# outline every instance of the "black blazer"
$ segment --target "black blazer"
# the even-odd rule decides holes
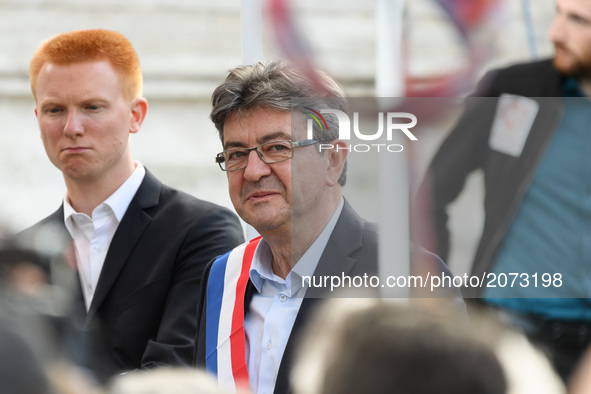
[[[88,313],[85,309],[81,291],[76,292],[77,304],[89,336],[87,355],[88,366],[102,379],[119,372],[162,365],[191,365],[193,358],[196,323],[195,310],[199,297],[203,269],[212,258],[229,250],[243,242],[242,228],[236,215],[229,210],[209,202],[203,201],[162,184],[147,170],[145,177],[121,221],[111,242]],[[30,237],[46,226],[53,225],[53,231],[65,231],[62,206],[54,213],[39,223],[19,234],[19,237]]]
[[[376,224],[367,221],[359,216],[345,199],[344,207],[319,261],[314,276],[327,276],[337,275],[362,276],[366,274],[376,274],[378,269],[378,228]],[[294,357],[296,352],[300,331],[304,328],[314,309],[323,298],[327,296],[326,291],[316,292],[320,289],[308,288],[291,331],[278,373],[274,394],[281,394],[291,392],[290,374]],[[412,274],[424,274],[428,271],[432,274],[451,274],[443,262],[436,256],[419,247],[412,245],[411,250],[411,256],[413,263],[411,267]],[[213,260],[204,271],[204,281],[198,309],[199,326],[196,342],[197,349],[196,353],[195,364],[201,367],[205,367],[205,356],[207,295],[207,282]],[[246,287],[245,305],[245,316],[249,309],[249,304],[256,290],[250,279]],[[458,289],[453,289],[437,296],[453,297],[464,308],[463,301]]]

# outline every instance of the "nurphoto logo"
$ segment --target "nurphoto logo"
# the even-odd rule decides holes
[[[351,129],[356,138],[362,141],[376,141],[381,140],[385,130],[385,134],[386,141],[391,142],[395,132],[402,132],[409,140],[414,141],[418,140],[414,134],[409,130],[417,125],[417,117],[411,113],[405,112],[378,112],[377,116],[378,126],[377,131],[370,133],[365,133],[360,130],[359,112],[353,112],[353,127],[351,127],[351,121],[349,117],[345,112],[335,109],[321,109],[317,111],[310,108],[304,108],[309,111],[303,113],[311,118],[307,120],[307,139],[313,139],[313,132],[314,122],[318,125],[322,133],[328,131],[328,126],[326,121],[324,115],[328,114],[337,117],[338,123],[339,139],[346,141],[351,141]],[[331,149],[355,151],[356,152],[368,152],[372,150],[379,151],[400,152],[405,148],[400,144],[373,143],[357,144],[351,144],[345,147],[324,143],[318,145],[319,151]]]

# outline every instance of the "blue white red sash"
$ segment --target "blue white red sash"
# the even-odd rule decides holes
[[[212,266],[208,281],[206,319],[206,353],[205,358],[207,371],[216,374],[221,387],[249,389],[248,374],[245,355],[244,304],[245,293],[254,252],[262,237],[258,237],[242,245],[216,259]]]

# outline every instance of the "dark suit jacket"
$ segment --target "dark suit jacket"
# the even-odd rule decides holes
[[[87,353],[89,366],[102,378],[124,371],[161,365],[191,365],[193,358],[196,325],[195,310],[199,297],[203,269],[212,258],[233,248],[243,242],[242,228],[236,215],[226,209],[163,185],[147,170],[145,177],[121,221],[111,242],[90,308],[86,314],[81,291],[76,295],[79,311],[91,336]],[[64,224],[63,207],[39,223],[21,233],[19,237],[31,237],[48,225],[53,225],[54,231],[67,231]]]
[[[484,172],[486,196],[484,201],[485,221],[481,238],[473,261],[472,275],[480,277],[491,268],[498,248],[509,228],[541,160],[553,136],[562,114],[561,83],[562,76],[553,66],[551,59],[513,66],[493,71],[484,76],[472,97],[468,99],[465,112],[442,144],[429,167],[425,181],[419,190],[419,194],[432,196],[431,209],[434,215],[434,225],[438,242],[438,253],[444,260],[448,257],[449,239],[447,207],[463,189],[466,178],[472,172],[481,168]],[[528,97],[539,103],[539,109],[520,156],[515,157],[491,148],[489,142],[492,127],[496,114],[497,97],[504,93]],[[465,296],[477,297],[484,288],[466,288]]]
[[[345,200],[344,207],[326,246],[322,254],[315,272],[314,276],[337,275],[360,276],[377,273],[378,233],[377,225],[361,218]],[[324,297],[330,296],[325,291],[321,293],[310,287],[306,293],[306,298],[303,300],[289,337],[279,370],[274,393],[289,393],[291,388],[289,377],[295,351],[297,347],[297,337],[300,331],[304,327],[316,305]],[[415,274],[430,272],[434,274],[444,273],[451,275],[444,263],[436,256],[417,246],[411,246],[411,257],[414,257],[411,272]],[[197,339],[196,366],[205,366],[205,336],[207,301],[206,294],[208,277],[212,264],[209,264],[204,274],[204,283],[198,311],[199,326]],[[250,279],[246,288],[245,305],[245,316],[249,309],[249,304],[256,290]],[[459,290],[455,288],[451,293],[452,297],[463,304]]]

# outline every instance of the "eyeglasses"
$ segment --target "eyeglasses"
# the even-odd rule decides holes
[[[317,140],[305,140],[299,141],[279,140],[267,142],[251,148],[239,148],[226,150],[217,154],[215,160],[223,171],[234,171],[246,168],[250,152],[254,150],[265,164],[270,164],[285,161],[293,158],[293,148],[308,146],[321,142]]]

